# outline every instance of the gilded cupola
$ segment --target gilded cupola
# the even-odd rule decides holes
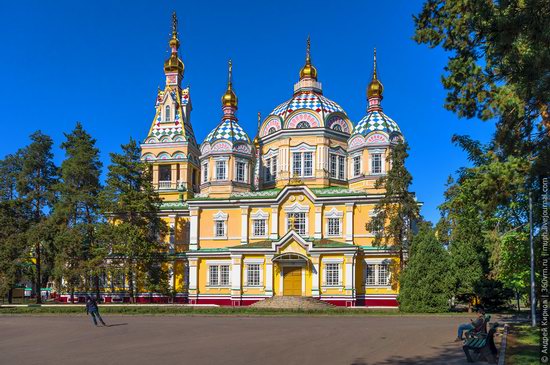
[[[178,30],[177,32],[178,22],[176,12],[174,12],[172,18],[172,36],[169,42],[171,53],[170,58],[165,61],[164,65],[164,69],[166,74],[173,73],[178,73],[179,75],[183,75],[184,69],[184,65],[182,61],[178,55],[178,51],[180,44],[178,37]]]
[[[310,50],[310,38],[308,35],[306,50],[306,62],[305,64],[302,68],[300,72],[300,79],[312,79],[316,81],[317,79],[317,72],[316,68],[312,65],[311,61]]]
[[[374,50],[374,59],[373,74],[372,79],[370,83],[367,88],[367,97],[370,98],[377,98],[382,99],[383,90],[383,86],[381,82],[378,80],[377,73],[376,47]]]
[[[232,62],[233,61],[229,60],[228,65],[228,78],[227,89],[223,96],[222,97],[222,106],[225,107],[232,107],[236,109],[237,108],[238,100],[236,95],[232,87]]]

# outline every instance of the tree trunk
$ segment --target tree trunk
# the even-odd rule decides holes
[[[13,288],[10,288],[8,292],[8,304],[12,304],[13,300]]]
[[[41,289],[41,255],[40,244],[38,241],[35,246],[36,256],[36,263],[35,268],[36,266],[35,286],[36,300],[36,304],[42,304]]]
[[[129,274],[129,287],[130,301],[132,304],[135,303],[135,299],[134,292],[135,288],[134,287],[134,278],[133,276],[134,274],[132,269],[130,269]]]
[[[96,298],[99,301],[97,302],[101,302],[99,282],[99,275],[95,274],[94,277],[95,294]]]
[[[71,304],[74,304],[74,289],[72,286],[71,290],[70,299]]]

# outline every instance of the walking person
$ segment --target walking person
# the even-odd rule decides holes
[[[98,306],[97,301],[93,298],[89,296],[87,297],[86,306],[86,313],[92,317],[93,322],[95,326],[98,326],[97,319],[99,319],[99,320],[103,326],[107,326],[100,315]]]

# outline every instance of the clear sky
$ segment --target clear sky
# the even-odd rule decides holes
[[[377,48],[379,76],[385,87],[383,111],[398,123],[411,147],[408,166],[414,178],[413,189],[424,204],[422,211],[427,220],[437,221],[439,215],[437,207],[442,201],[447,177],[467,163],[464,153],[450,143],[452,134],[467,134],[486,142],[493,132],[494,124],[473,120],[461,120],[443,108],[445,94],[440,81],[448,55],[439,49],[433,50],[413,42],[414,25],[412,16],[420,11],[423,2],[410,0],[378,1],[216,1],[3,1],[0,17],[0,121],[4,135],[0,144],[0,158],[27,144],[29,134],[38,129],[51,136],[56,144],[56,163],[64,157],[59,145],[78,120],[96,139],[106,169],[110,152],[117,151],[131,136],[140,141],[145,138],[153,118],[157,86],[164,86],[163,62],[168,56],[168,41],[171,29],[171,13],[175,9],[179,16],[180,53],[185,65],[184,86],[190,85],[193,104],[192,122],[199,144],[221,119],[220,98],[225,89],[228,57],[233,59],[234,88],[239,98],[239,115],[241,126],[254,138],[258,110],[265,116],[276,106],[291,97],[294,83],[304,62],[306,37],[310,33],[312,57],[326,96],[340,104],[355,124],[365,115],[366,101],[365,89],[372,75],[372,49]]]

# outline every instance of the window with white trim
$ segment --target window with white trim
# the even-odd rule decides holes
[[[226,222],[221,220],[216,220],[215,223],[215,237],[225,237],[226,235]]]
[[[341,219],[339,218],[329,218],[327,219],[328,231],[327,229],[328,236],[340,236],[341,234]]]
[[[229,265],[208,265],[208,275],[209,273],[208,284],[210,286],[218,286],[222,287],[230,285],[230,274]]]
[[[247,286],[260,286],[261,284],[261,275],[260,273],[261,269],[261,265],[259,264],[247,264]]]
[[[264,171],[265,175],[265,181],[274,181],[276,180],[277,170],[277,156],[273,156],[275,157],[266,158],[265,161]]]
[[[236,164],[236,181],[241,182],[245,182],[247,181],[246,176],[246,163],[241,161],[237,161]]]
[[[202,180],[203,182],[207,182],[208,180],[208,163],[204,163],[202,166]]]
[[[353,158],[353,176],[356,177],[360,176],[361,174],[361,157],[362,156],[358,155],[354,157]]]
[[[253,222],[253,236],[256,237],[265,237],[267,234],[266,227],[267,229],[266,219],[254,219]]]
[[[371,154],[371,173],[374,174],[381,174],[382,172],[382,154],[380,153],[373,153],[375,154]]]
[[[365,286],[386,286],[390,285],[390,274],[389,263],[368,263],[365,265],[364,278]]]
[[[340,285],[340,264],[336,263],[329,263],[325,264],[325,284],[328,286],[336,286]]]
[[[345,178],[345,156],[342,156],[331,153],[330,156],[330,162],[329,167],[330,177],[336,179],[344,180]]]
[[[313,152],[292,152],[293,162],[293,176],[305,177],[309,177],[313,176]]]
[[[227,171],[226,167],[227,165],[226,161],[216,161],[216,180],[226,180],[227,176]]]
[[[297,212],[293,213],[288,213],[287,216],[287,231],[294,229],[297,234],[302,235],[302,236],[307,234],[306,215],[306,213],[302,212]]]
[[[171,110],[169,105],[166,105],[165,110],[164,121],[166,122],[170,121],[171,117]]]

